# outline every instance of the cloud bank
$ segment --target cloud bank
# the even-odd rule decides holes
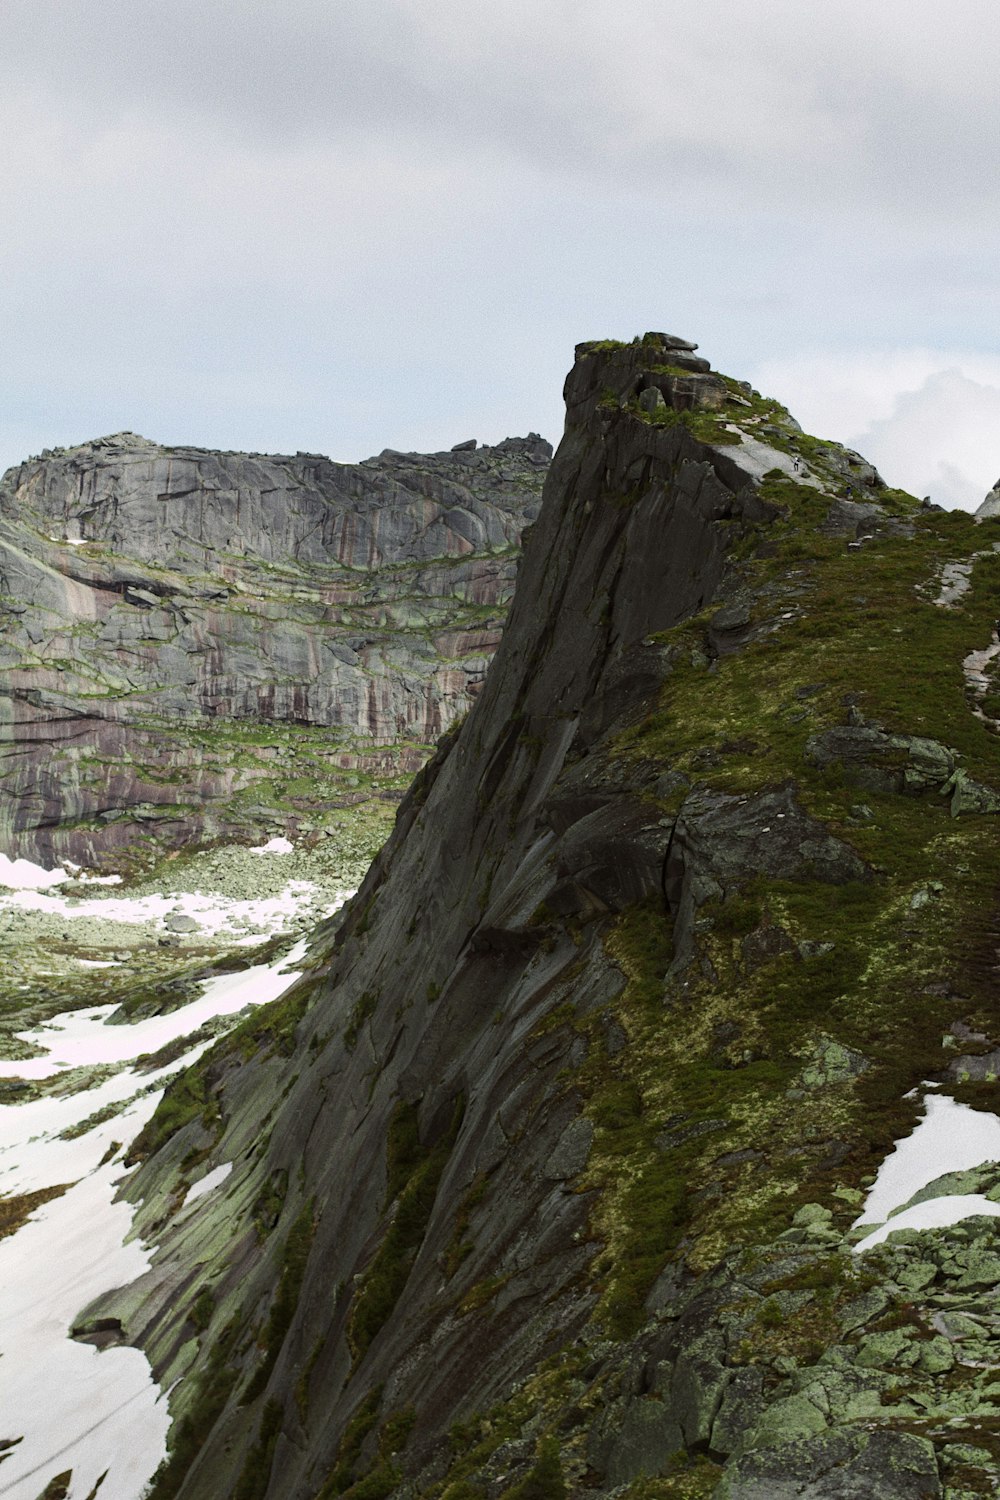
[[[933,363],[913,385],[873,377],[873,406],[852,416],[851,428],[898,452],[884,428],[900,396],[950,368],[975,384],[999,307],[992,232],[1000,207],[995,151],[1000,13],[993,0],[953,0],[946,26],[929,0],[831,0],[805,11],[800,0],[715,0],[699,9],[667,0],[622,9],[603,0],[504,0],[476,9],[447,0],[288,0],[280,8],[246,0],[208,7],[189,0],[6,0],[0,74],[0,181],[7,231],[0,241],[0,464],[42,446],[129,426],[165,441],[328,451],[346,460],[389,446],[442,446],[474,432],[485,440],[534,427],[558,437],[560,383],[576,340],[664,327],[699,340],[715,364],[744,375],[808,349],[857,368],[883,351],[928,351]],[[985,439],[961,420],[948,462],[977,484]],[[962,404],[940,386],[929,393],[959,420]],[[989,398],[974,398],[974,410],[996,427]]]

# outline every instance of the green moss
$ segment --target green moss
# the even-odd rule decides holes
[[[391,1204],[405,1187],[425,1158],[426,1153],[420,1142],[418,1108],[414,1103],[398,1100],[390,1117],[386,1138],[386,1168],[387,1172],[386,1203]]]
[[[190,1468],[222,1413],[231,1394],[235,1373],[229,1363],[238,1333],[238,1322],[234,1319],[213,1343],[210,1356],[202,1374],[194,1378],[197,1384],[196,1392],[185,1413],[170,1431],[170,1452],[156,1472],[145,1500],[174,1500]]]
[[[464,1098],[457,1098],[448,1130],[432,1147],[421,1147],[416,1136],[416,1106],[402,1105],[396,1109],[387,1144],[387,1171],[398,1192],[397,1208],[372,1261],[359,1282],[348,1321],[347,1340],[355,1363],[359,1361],[392,1313],[405,1286],[424,1237],[434,1205],[438,1186],[456,1139],[464,1112]]]
[[[722,1467],[704,1455],[680,1452],[671,1461],[665,1474],[657,1478],[642,1477],[632,1482],[622,1493],[622,1500],[708,1500],[716,1493],[722,1474]]]
[[[677,410],[669,406],[661,406],[651,413],[646,412],[637,402],[629,404],[628,410],[634,416],[653,426],[685,428],[696,440],[716,447],[737,445],[741,440],[738,433],[732,432],[727,425],[727,420],[709,411],[691,409]]]
[[[460,1316],[465,1316],[471,1313],[478,1312],[487,1306],[510,1280],[510,1274],[487,1277],[475,1283],[465,1294],[459,1304],[457,1310]]]
[[[381,1462],[342,1493],[349,1500],[384,1500],[398,1488],[402,1478],[401,1472],[396,1465]]]
[[[270,1053],[290,1056],[294,1050],[295,1034],[300,1023],[322,990],[322,976],[308,976],[297,982],[281,997],[257,1008],[234,1029],[220,1046],[224,1052],[239,1052],[244,1059]]]
[[[288,1185],[288,1174],[286,1169],[278,1169],[272,1173],[253,1204],[252,1217],[258,1240],[262,1242],[266,1240],[278,1223],[286,1197]]]
[[[1000,869],[995,829],[988,818],[951,819],[946,799],[858,792],[839,767],[821,769],[805,753],[811,735],[845,721],[848,703],[888,730],[929,736],[957,751],[970,777],[997,786],[996,742],[968,711],[962,658],[990,638],[1000,599],[1000,558],[976,560],[971,590],[954,610],[933,605],[941,567],[989,546],[968,516],[922,512],[904,492],[879,492],[889,510],[908,516],[914,536],[878,536],[856,551],[821,530],[831,498],[777,473],[763,490],[784,514],[768,531],[766,554],[751,539],[740,565],[761,635],[705,672],[711,610],[657,638],[673,664],[656,708],[617,739],[627,774],[679,770],[695,782],[741,797],[794,780],[802,805],[868,862],[874,879],[836,887],[807,879],[788,882],[751,877],[699,912],[700,969],[688,973],[684,992],[664,982],[671,951],[669,925],[655,909],[625,914],[606,944],[629,981],[617,1011],[630,1045],[615,1059],[604,1056],[599,1027],[590,1028],[591,1056],[579,1076],[597,1132],[586,1184],[602,1191],[593,1227],[609,1248],[595,1265],[603,1291],[599,1314],[617,1332],[636,1326],[656,1268],[681,1250],[697,1269],[729,1245],[780,1231],[805,1195],[821,1201],[837,1180],[810,1142],[833,1138],[850,1146],[844,1180],[857,1183],[913,1121],[915,1106],[902,1095],[942,1069],[941,1037],[956,1006],[940,982],[962,990],[961,1011],[989,1030],[991,1012],[981,913],[993,905]],[[858,1075],[825,1081],[812,1058],[822,1034],[868,1060]],[[750,962],[742,943],[758,929],[784,932],[786,950]],[[788,442],[830,468],[832,492],[844,492],[829,445],[811,444],[787,429]],[[972,1090],[981,1104],[996,1107],[998,1090],[990,1084]],[[916,915],[909,901],[921,886],[937,893]],[[780,1161],[773,1156],[775,1140],[786,1142]],[[872,816],[854,815],[863,800]]]
[[[153,1115],[140,1132],[128,1150],[125,1160],[128,1166],[143,1160],[158,1150],[175,1134],[193,1121],[200,1119],[207,1129],[220,1124],[216,1103],[212,1095],[203,1063],[200,1061],[184,1071],[168,1085]]]
[[[568,1493],[562,1470],[558,1440],[554,1437],[545,1437],[539,1441],[536,1463],[525,1478],[502,1493],[501,1500],[563,1500]]]
[[[368,1392],[345,1427],[338,1448],[333,1467],[316,1500],[330,1500],[344,1493],[354,1481],[359,1458],[365,1439],[376,1425],[384,1387],[380,1383]]]
[[[242,1404],[247,1404],[263,1392],[278,1359],[297,1307],[315,1229],[314,1205],[312,1200],[303,1207],[289,1232],[280,1262],[282,1269],[277,1291],[271,1306],[263,1341],[263,1357],[241,1399]]]
[[[257,1439],[248,1454],[237,1481],[233,1500],[263,1500],[269,1486],[275,1447],[281,1430],[282,1410],[281,1404],[275,1400],[269,1400],[264,1407]]]
[[[349,1051],[353,1051],[357,1043],[362,1027],[374,1012],[379,998],[379,993],[374,990],[365,990],[352,1008],[344,1033],[344,1044]],[[365,931],[365,926],[359,926],[358,931]],[[371,903],[364,913],[364,922]]]
[[[338,1496],[346,1496],[353,1500],[384,1500],[401,1482],[402,1474],[395,1460],[396,1454],[403,1449],[416,1421],[416,1411],[410,1407],[390,1413],[382,1423],[373,1459],[366,1469],[361,1469],[361,1453],[365,1440],[375,1427],[383,1390],[381,1384],[370,1391],[346,1427],[339,1445],[334,1465],[316,1500],[332,1500]]]
[[[481,1171],[475,1178],[470,1188],[463,1196],[458,1205],[453,1233],[444,1257],[445,1276],[450,1279],[469,1255],[473,1253],[475,1246],[468,1236],[471,1219],[475,1210],[484,1200],[488,1192],[489,1174]]]
[[[210,1324],[215,1305],[215,1297],[211,1288],[203,1287],[199,1292],[193,1304],[189,1315],[192,1323],[198,1332],[204,1332]]]

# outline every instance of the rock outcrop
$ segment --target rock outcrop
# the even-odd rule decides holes
[[[929,512],[740,384],[691,366],[691,344],[654,334],[629,345],[583,344],[566,385],[568,423],[523,557],[508,627],[473,710],[414,781],[391,836],[346,915],[315,934],[309,975],[184,1075],[133,1150],[140,1230],[158,1246],[148,1275],[78,1319],[114,1318],[148,1352],[178,1419],[153,1500],[329,1500],[338,1495],[513,1500],[552,1496],[919,1498],[984,1491],[998,1476],[994,1324],[940,1326],[957,1267],[992,1265],[995,1219],[938,1231],[958,1252],[853,1254],[854,1224],[877,1165],[918,1117],[913,1090],[935,1077],[955,1092],[991,1088],[989,1067],[948,1074],[958,1037],[965,1057],[997,1051],[996,824],[983,810],[953,820],[946,799],[909,784],[915,770],[937,791],[959,761],[978,786],[998,786],[995,741],[968,709],[961,661],[992,622],[996,562],[977,560],[959,608],[936,608],[928,585],[983,542],[970,517]],[[232,1161],[226,1188],[176,1213],[192,1177]],[[866,486],[864,545],[841,521]],[[844,733],[859,719],[882,726],[873,739]]]
[[[390,452],[353,466],[306,454],[287,457],[166,448],[126,432],[69,450],[55,450],[9,471],[0,484],[0,848],[44,862],[66,857],[88,863],[136,838],[121,816],[140,817],[150,837],[173,843],[213,834],[295,827],[316,814],[318,776],[331,799],[330,771],[412,775],[437,737],[470,707],[499,638],[512,587],[521,531],[534,518],[551,448],[537,436],[428,456]]]
[[[993,518],[1000,514],[1000,479],[988,493],[975,513],[977,520],[984,520]]]

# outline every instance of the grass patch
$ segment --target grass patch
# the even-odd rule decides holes
[[[221,1123],[217,1105],[211,1091],[203,1060],[199,1060],[169,1083],[153,1115],[143,1127],[126,1153],[125,1164],[130,1165],[143,1161],[160,1149],[170,1138],[193,1121],[200,1120],[207,1130]]]
[[[0,1240],[15,1233],[38,1207],[63,1195],[73,1184],[67,1183],[37,1190],[19,1195],[0,1195]]]

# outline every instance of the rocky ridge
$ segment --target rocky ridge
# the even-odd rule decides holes
[[[858,1256],[856,1220],[881,1160],[918,1120],[923,1079],[975,1109],[999,1108],[997,744],[962,667],[995,636],[1000,560],[970,516],[924,508],[847,451],[804,435],[779,405],[706,368],[687,342],[654,333],[630,344],[582,344],[566,387],[568,422],[525,550],[509,626],[469,719],[445,738],[401,805],[394,831],[345,916],[318,929],[301,983],[195,1064],[133,1150],[140,1231],[158,1247],[148,1274],[86,1315],[115,1318],[171,1388],[176,1424],[153,1499],[329,1500],[338,1495],[436,1500],[622,1495],[634,1500],[963,1497],[993,1492],[1000,1477],[995,1217],[975,1217],[929,1232],[903,1230]],[[181,1222],[170,1209],[189,1181],[234,1161],[228,1182]],[[962,564],[970,584],[957,599],[936,602],[944,570]],[[983,1168],[974,1189],[994,1193],[996,1173]]]
[[[36,860],[98,864],[103,856],[210,838],[322,827],[326,812],[379,786],[404,786],[440,734],[470,707],[498,641],[512,587],[521,531],[534,518],[551,447],[536,436],[428,456],[390,451],[352,466],[307,453],[289,457],[168,448],[126,432],[66,450],[52,450],[9,471],[0,482],[0,724],[0,848]]]

